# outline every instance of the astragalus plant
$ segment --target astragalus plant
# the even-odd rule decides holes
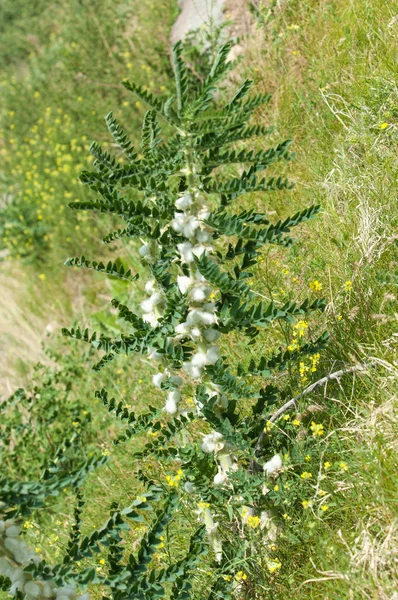
[[[115,339],[77,328],[63,331],[64,335],[83,340],[106,353],[93,369],[109,368],[117,355],[136,355],[152,360],[154,366],[153,383],[159,391],[159,404],[138,415],[100,389],[96,396],[127,425],[114,443],[129,442],[125,451],[141,458],[138,476],[144,481],[159,468],[156,477],[168,470],[164,485],[178,490],[182,502],[203,520],[218,563],[230,564],[236,554],[236,539],[245,544],[245,535],[236,535],[246,523],[266,529],[272,526],[269,511],[272,503],[267,494],[267,479],[283,467],[279,454],[268,447],[264,427],[278,397],[278,389],[262,382],[299,355],[317,353],[326,336],[300,345],[299,341],[275,354],[260,356],[258,362],[244,360],[235,368],[220,349],[227,347],[228,336],[240,335],[253,345],[260,331],[270,327],[277,319],[293,324],[313,310],[324,308],[322,300],[278,304],[264,301],[251,283],[265,244],[290,246],[290,230],[314,216],[320,206],[311,206],[290,217],[272,223],[264,212],[238,209],[241,195],[256,192],[265,199],[275,190],[289,190],[292,186],[286,178],[262,174],[279,162],[291,160],[290,140],[257,152],[247,148],[247,140],[268,135],[273,128],[249,123],[254,110],[270,100],[268,94],[249,95],[254,82],[247,80],[233,93],[218,86],[235,64],[228,60],[231,43],[221,46],[207,78],[190,86],[192,75],[182,57],[182,44],[174,46],[175,96],[163,99],[126,80],[123,85],[150,107],[143,120],[141,149],[135,150],[126,133],[111,112],[106,118],[108,128],[120,150],[114,157],[94,142],[91,146],[95,171],[81,173],[81,181],[90,186],[98,197],[91,202],[69,204],[72,209],[96,211],[120,216],[125,226],[104,238],[106,245],[122,238],[134,240],[148,277],[144,282],[118,259],[106,264],[82,256],[67,260],[68,265],[94,269],[128,281],[146,294],[137,311],[115,299],[111,303],[131,330]],[[160,124],[164,122],[167,138],[163,138]],[[134,366],[141,359],[133,357]],[[141,435],[146,435],[144,449]]]

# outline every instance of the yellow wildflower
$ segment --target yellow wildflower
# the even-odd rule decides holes
[[[303,500],[302,503],[303,508],[306,509],[307,509],[312,506],[312,501],[310,500]]]
[[[322,285],[318,280],[315,280],[309,283],[309,287],[312,291],[316,292],[320,292],[321,291],[323,286]]]
[[[258,527],[260,523],[260,518],[257,516],[249,516],[247,519],[246,523],[249,527],[254,529]]]
[[[342,470],[347,471],[348,471],[348,467],[346,463],[343,461],[342,460],[339,464],[339,466]]]
[[[307,473],[306,471],[301,474],[301,478],[305,480],[312,478],[312,473],[308,472]]]
[[[384,122],[380,124],[379,127],[381,130],[385,130],[389,125],[389,123],[388,122]]]
[[[238,581],[242,581],[247,579],[247,574],[242,571],[240,571],[235,575],[235,579]]]
[[[318,424],[313,421],[312,422],[310,428],[312,432],[314,437],[315,437],[318,435],[320,436],[324,434],[324,428],[323,424]]]
[[[321,510],[325,512],[329,509],[328,505],[324,504],[321,506]]]

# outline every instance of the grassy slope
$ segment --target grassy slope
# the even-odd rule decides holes
[[[141,119],[146,108],[119,83],[125,78],[131,78],[157,92],[163,91],[171,69],[168,54],[168,32],[175,15],[175,4],[166,0],[162,3],[97,0],[94,4],[69,0],[65,3],[14,1],[2,2],[0,17],[0,85],[2,100],[0,111],[0,256],[7,259],[0,264],[0,285],[8,290],[0,309],[0,322],[6,342],[0,350],[0,370],[14,386],[25,371],[26,362],[41,358],[40,340],[48,325],[54,331],[69,323],[72,315],[81,314],[96,296],[97,289],[87,290],[85,273],[71,273],[62,265],[67,257],[79,254],[107,258],[107,248],[99,241],[108,227],[103,227],[101,219],[88,213],[75,213],[66,206],[69,202],[93,197],[76,179],[82,168],[90,168],[89,144],[95,139],[109,150],[112,139],[105,126],[104,117],[111,109],[139,144]],[[10,369],[10,356],[16,369]]]
[[[323,460],[334,457],[337,468],[325,477],[321,486],[327,485],[329,510],[320,518],[309,509],[286,527],[286,542],[281,544],[284,566],[272,597],[284,597],[288,588],[299,598],[391,598],[397,588],[396,563],[398,550],[397,497],[396,411],[397,407],[396,298],[398,280],[396,231],[398,214],[396,201],[398,166],[396,154],[398,117],[397,60],[398,21],[393,2],[364,1],[347,3],[341,0],[321,4],[303,0],[285,3],[271,14],[262,6],[244,42],[243,74],[250,76],[255,71],[259,87],[274,93],[272,103],[258,118],[275,124],[281,135],[293,138],[297,157],[291,168],[297,189],[288,197],[270,197],[262,205],[282,216],[293,207],[298,209],[312,203],[322,203],[323,213],[301,233],[298,246],[281,263],[276,256],[270,267],[275,282],[306,288],[311,281],[318,280],[329,303],[327,318],[332,337],[328,351],[322,355],[322,372],[337,370],[342,362],[351,363],[373,361],[376,366],[369,377],[347,379],[310,398],[312,402],[327,409],[320,414],[328,428]],[[338,459],[347,462],[348,472],[338,468]],[[347,281],[353,282],[351,291],[345,290]]]
[[[274,577],[262,579],[256,572],[243,587],[244,598],[283,598],[292,590],[299,599],[390,598],[397,586],[393,568],[397,553],[396,506],[397,483],[394,474],[398,465],[394,444],[396,433],[394,386],[398,377],[394,361],[394,297],[397,281],[397,252],[391,240],[396,222],[396,123],[398,115],[395,62],[398,21],[393,20],[392,5],[374,0],[349,4],[338,0],[329,3],[289,2],[265,24],[266,10],[260,9],[258,29],[253,22],[249,37],[242,42],[246,50],[240,72],[257,80],[258,86],[274,93],[271,105],[258,118],[278,125],[275,139],[294,138],[297,159],[289,168],[298,185],[293,193],[266,198],[248,198],[247,204],[254,202],[280,216],[314,202],[323,204],[323,214],[304,228],[297,244],[288,254],[271,251],[258,275],[256,289],[282,297],[292,287],[296,295],[307,295],[309,282],[319,280],[330,305],[326,318],[333,337],[328,351],[322,355],[321,375],[346,363],[363,362],[371,357],[377,365],[370,377],[349,378],[310,398],[315,419],[325,424],[326,436],[318,441],[308,468],[316,473],[326,460],[332,464],[322,484],[329,511],[286,507],[290,520],[286,520],[277,548],[283,569]],[[112,467],[93,475],[85,496],[91,498],[86,511],[87,527],[104,517],[111,498],[125,504],[136,491],[126,447],[110,448],[116,429],[97,404],[91,404],[92,392],[106,376],[113,393],[139,408],[144,400],[156,401],[150,384],[150,371],[144,360],[137,375],[136,365],[121,361],[116,373],[87,379],[82,391],[102,433],[94,442],[95,447],[112,450]],[[65,97],[75,130],[81,132],[80,105],[87,113],[87,139],[106,139],[101,120],[87,111],[95,110],[100,117],[109,109],[126,110],[120,90],[101,86],[100,96],[92,95],[88,83],[80,93],[83,100],[70,111],[74,94],[67,85],[68,77],[60,77],[51,87],[55,107]],[[101,60],[90,61],[91,77],[110,84],[123,79],[127,67],[133,72],[128,77],[140,80],[141,53],[163,15],[150,19],[152,6],[145,4],[134,24],[141,23],[141,40],[128,62],[132,67],[113,61],[104,74],[100,64],[109,62],[109,51],[97,31],[87,56],[105,53]],[[39,305],[51,296],[57,313],[61,307],[64,323],[74,310],[48,279],[39,279],[25,268],[31,291],[23,300],[29,305],[36,296]],[[73,294],[88,282],[97,281],[94,291],[83,293],[84,312],[89,312],[88,305],[105,306],[109,296],[127,292],[90,278],[79,279]],[[71,232],[73,254],[96,251],[97,237],[82,248],[83,237]],[[76,11],[82,21],[76,31],[71,27],[67,44],[82,42],[87,15]],[[70,248],[61,235],[51,251],[59,266]],[[46,22],[34,24],[41,33],[61,27],[50,13]],[[46,49],[35,72],[45,78],[51,48]],[[42,105],[32,119],[25,109],[21,124],[28,130],[46,106]],[[109,37],[117,38],[116,25],[104,17]],[[314,493],[309,483],[301,498],[310,499]],[[37,543],[46,545],[48,534],[44,528]],[[21,48],[9,53],[25,61]],[[322,328],[324,320],[314,320],[310,327]],[[64,270],[56,271],[57,282],[63,282]],[[297,383],[294,373],[290,384],[293,394]],[[344,290],[344,283],[352,280],[352,290]],[[259,581],[258,592],[253,592],[252,581]],[[239,358],[239,345],[230,352]],[[68,285],[80,275],[74,271]],[[139,110],[132,120],[135,129]],[[300,410],[305,417],[305,402]],[[63,524],[70,523],[66,513]],[[101,310],[97,320],[105,318]],[[16,75],[22,70],[13,66]],[[114,10],[105,2],[107,11]],[[343,460],[348,470],[339,465]]]

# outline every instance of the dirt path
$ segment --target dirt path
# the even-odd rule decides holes
[[[188,32],[195,30],[204,26],[209,27],[211,23],[214,25],[218,25],[223,22],[225,18],[223,12],[226,2],[225,0],[180,0],[180,4],[181,12],[173,26],[171,34],[171,38],[172,44],[185,37]]]

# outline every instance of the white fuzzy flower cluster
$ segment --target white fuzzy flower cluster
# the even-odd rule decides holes
[[[190,360],[183,365],[183,369],[192,379],[197,380],[201,378],[207,365],[213,365],[219,360],[219,348],[215,344],[221,333],[217,330],[216,303],[210,300],[214,295],[211,287],[194,265],[194,258],[213,251],[212,241],[213,237],[211,228],[203,222],[211,213],[203,203],[198,191],[194,193],[186,192],[175,201],[176,211],[170,227],[187,239],[177,246],[182,262],[189,265],[190,275],[180,275],[177,279],[177,284],[182,294],[187,295],[189,306],[186,320],[175,327],[175,343],[187,336],[197,344]],[[151,280],[146,283],[145,289],[149,297],[140,304],[144,313],[143,319],[153,327],[157,327],[165,304],[165,298],[163,292],[157,288],[155,281]],[[164,371],[156,374],[153,379],[154,384],[159,387],[168,380],[177,388],[183,383],[180,379],[173,376],[163,356],[152,347],[147,354],[149,358],[163,363]],[[171,414],[177,413],[181,395],[178,389],[168,391],[165,410]],[[227,397],[221,394],[217,387],[209,382],[206,392],[210,397],[217,396],[217,403],[226,407]],[[147,250],[140,252],[145,259],[149,255],[149,245]],[[198,411],[202,407],[195,400]]]
[[[77,600],[76,588],[72,585],[65,585],[61,587],[57,587],[53,581],[34,580],[30,573],[25,573],[24,568],[33,563],[38,564],[40,560],[36,553],[32,551],[20,536],[21,528],[13,519],[4,520],[0,518],[0,575],[10,578],[11,584],[9,593],[15,597],[18,591],[23,594],[25,600]],[[84,594],[77,599],[80,600],[88,600],[90,595]]]
[[[264,464],[263,469],[266,475],[271,475],[275,472],[281,469],[283,464],[281,458],[279,454],[275,454],[269,461]]]
[[[222,485],[228,481],[228,472],[237,470],[238,466],[221,433],[214,431],[213,432],[204,436],[201,447],[204,452],[209,454],[214,453],[218,466],[218,472],[213,479],[214,485]]]
[[[165,304],[165,298],[163,293],[157,289],[156,282],[153,280],[149,280],[145,286],[145,291],[150,296],[141,303],[141,307],[143,311],[143,320],[148,323],[154,328],[159,325],[159,319],[162,315],[162,310]]]

